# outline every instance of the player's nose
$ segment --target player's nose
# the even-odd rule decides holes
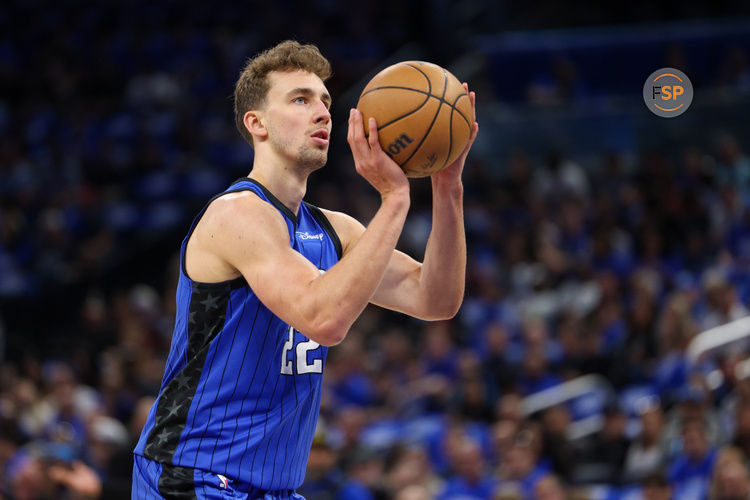
[[[331,118],[330,110],[326,106],[325,102],[318,100],[315,108],[314,123],[328,123]]]

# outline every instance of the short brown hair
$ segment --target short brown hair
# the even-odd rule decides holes
[[[315,45],[308,44],[304,45],[292,40],[286,40],[248,60],[240,75],[235,87],[234,96],[234,105],[235,123],[240,133],[252,147],[254,139],[244,125],[243,118],[246,112],[263,106],[270,87],[267,76],[270,71],[289,71],[302,70],[315,74],[325,82],[331,75],[331,67],[329,62],[321,53]]]

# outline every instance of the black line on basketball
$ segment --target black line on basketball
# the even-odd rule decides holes
[[[381,86],[368,90],[360,95],[363,96],[372,92],[376,90],[383,89],[395,89],[406,90],[426,95],[430,95],[429,96],[439,100],[447,105],[452,106],[462,97],[468,97],[468,94],[464,93],[460,94],[453,103],[448,102],[448,101],[441,97],[422,90],[409,87],[397,86]],[[456,108],[456,112],[463,117],[465,121],[469,124],[470,122],[469,120],[460,109]]]
[[[394,85],[389,85],[387,86],[381,86],[370,89],[365,92],[361,94],[360,98],[366,95],[378,90],[389,89],[403,90],[410,91],[438,99],[441,98],[429,92],[411,87],[407,87]],[[446,100],[445,103],[451,105]]]
[[[456,108],[456,103],[463,97],[469,97],[468,94],[464,93],[459,95],[458,95],[454,101],[453,104],[450,104],[454,109],[464,120],[471,130],[472,126],[472,125],[469,121],[463,114],[460,109]]]
[[[378,124],[377,130],[379,131],[384,128],[391,124],[404,118],[416,112],[422,108],[429,100],[431,96],[427,95],[422,103],[416,108],[404,114],[389,121],[382,125]],[[375,90],[377,89],[372,89]]]
[[[409,156],[400,166],[405,165],[414,155],[420,149],[426,138],[429,134],[434,125],[444,101],[445,94],[447,90],[447,86],[448,80],[447,76],[444,71],[444,82],[442,96],[438,99],[440,99],[440,103],[437,108],[436,112],[429,127],[416,147]]]
[[[432,91],[431,81],[427,75],[420,69],[410,64],[404,64],[416,70],[424,76],[427,82],[428,89],[426,93],[423,91],[409,87],[395,86],[391,86],[377,87],[361,94],[360,99],[365,95],[379,89],[390,88],[395,89],[415,91],[421,94],[426,94],[426,98],[418,107],[413,110],[382,125],[378,124],[377,130],[380,130],[385,127],[416,112],[424,106],[432,95],[431,89]]]
[[[422,71],[414,66],[409,64],[404,64],[407,66],[415,69],[424,76],[427,82],[427,92],[422,90],[411,87],[399,86],[382,86],[373,88],[368,90],[360,95],[360,98],[365,95],[376,90],[386,88],[407,90],[414,91],[420,93],[432,95],[431,90],[432,90],[431,81],[427,75]]]
[[[397,118],[396,120],[392,120],[388,122],[382,126],[378,126],[377,130],[380,132],[382,130],[395,123],[399,120]],[[442,102],[441,101],[438,97],[434,96],[429,96],[428,95],[427,100],[428,102],[431,98],[437,100],[438,102]],[[409,115],[413,113],[414,112],[410,112],[406,115],[404,115],[404,117]],[[420,108],[424,106],[423,104]]]
[[[408,63],[403,63],[407,66],[411,67],[416,70],[424,76],[427,81],[428,86],[428,90],[431,94],[432,85],[431,87],[431,81],[428,75],[418,67]]]

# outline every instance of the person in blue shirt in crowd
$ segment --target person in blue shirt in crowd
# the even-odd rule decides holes
[[[707,438],[706,422],[702,419],[695,417],[685,419],[682,423],[682,437],[683,449],[673,460],[669,467],[668,474],[668,480],[673,486],[677,497],[683,499],[702,499],[706,497],[710,480],[717,457],[717,450],[711,446]]]

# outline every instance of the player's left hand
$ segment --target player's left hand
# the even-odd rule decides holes
[[[468,143],[462,152],[453,163],[449,165],[440,171],[432,175],[433,180],[438,181],[456,181],[460,180],[466,159],[469,151],[478,133],[478,122],[474,121]],[[474,117],[476,119],[476,99],[475,92],[469,91],[468,84],[464,82],[463,86],[467,93],[468,93]]]

